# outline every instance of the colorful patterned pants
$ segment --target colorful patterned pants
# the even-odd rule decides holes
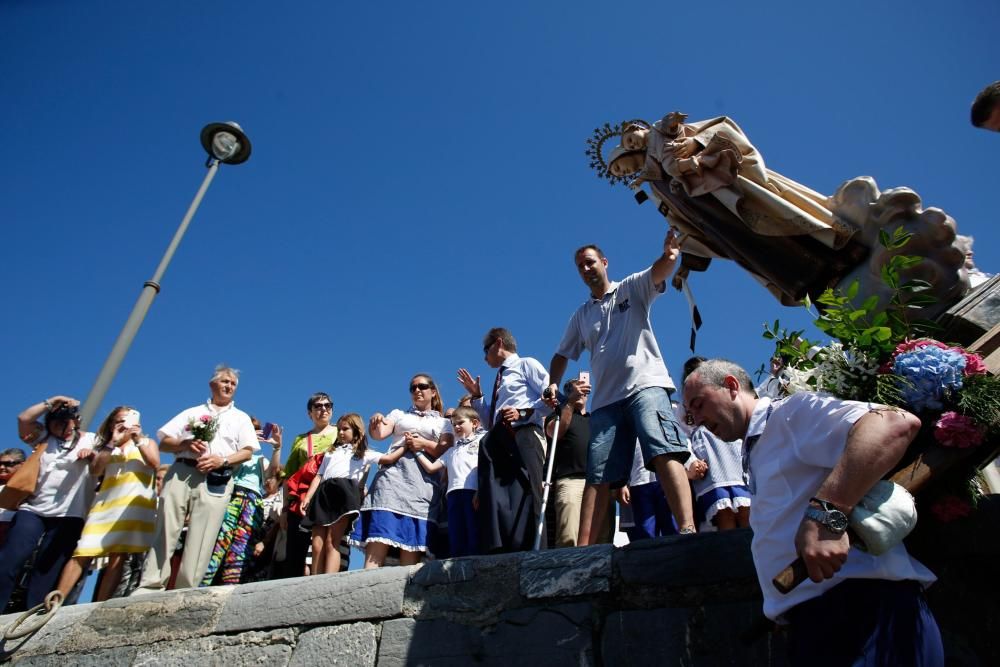
[[[209,586],[217,582],[223,584],[239,584],[247,558],[252,536],[257,532],[263,521],[263,505],[261,495],[254,491],[240,487],[235,487],[224,518],[208,567],[200,585]]]

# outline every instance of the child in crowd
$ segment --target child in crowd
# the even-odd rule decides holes
[[[362,489],[372,463],[392,465],[408,450],[400,446],[387,455],[369,450],[362,417],[354,412],[341,417],[337,422],[338,444],[326,452],[303,500],[303,508],[312,527],[312,574],[335,573],[340,571],[340,553],[338,547],[344,535],[360,512]]]
[[[94,602],[107,601],[120,582],[125,561],[129,554],[144,553],[151,547],[154,533],[157,502],[154,489],[155,475],[159,462],[159,450],[156,442],[142,434],[137,411],[127,406],[121,406],[114,409],[98,429],[97,452],[90,465],[92,475],[103,478],[75,551],[62,570],[58,587],[65,600],[93,558],[108,556],[109,561],[94,598]]]
[[[282,438],[281,427],[274,423],[270,438],[264,440],[261,422],[251,415],[251,422],[257,434],[258,441],[270,444],[274,449],[269,460],[256,453],[233,470],[234,487],[206,570],[199,586],[209,586],[217,584],[231,585],[243,582],[245,568],[250,558],[254,539],[258,536],[263,524],[263,496],[265,480],[280,471],[280,453]]]
[[[481,428],[479,416],[475,409],[465,406],[456,408],[451,418],[455,442],[454,446],[445,451],[438,460],[433,462],[421,451],[415,452],[418,462],[430,475],[443,470],[447,483],[446,493],[450,555],[455,557],[479,554],[476,512],[478,508],[478,469],[479,441],[487,432]]]
[[[720,531],[749,526],[749,515],[751,503],[751,495],[743,480],[742,459],[742,440],[727,442],[718,438],[702,426],[695,428],[690,437],[692,450],[697,458],[707,463],[707,473],[703,478],[694,481],[696,515],[704,521],[700,530],[711,530],[713,525]]]

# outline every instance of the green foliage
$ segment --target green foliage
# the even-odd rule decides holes
[[[856,305],[859,285],[856,280],[845,291],[828,289],[816,300],[822,309],[816,321],[817,328],[859,354],[872,358],[883,358],[892,353],[896,346],[905,339],[925,336],[939,327],[932,322],[911,318],[912,311],[936,303],[936,298],[925,292],[932,287],[927,281],[916,279],[903,281],[902,273],[921,263],[922,257],[895,253],[881,268],[882,281],[891,291],[890,301],[884,310],[879,311],[879,297],[873,295]],[[892,235],[884,230],[879,231],[879,242],[889,252],[898,251],[909,242],[911,235],[898,227]]]
[[[1000,377],[986,374],[968,376],[964,378],[962,390],[958,397],[957,403],[960,412],[967,415],[974,415],[977,422],[986,429],[991,436],[1000,436]]]

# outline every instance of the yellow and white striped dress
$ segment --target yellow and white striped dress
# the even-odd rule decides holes
[[[95,557],[118,553],[134,553],[147,551],[152,545],[156,521],[155,470],[146,465],[136,443],[130,442],[125,447],[115,449],[106,468],[103,481],[88,516],[80,539],[73,556]]]

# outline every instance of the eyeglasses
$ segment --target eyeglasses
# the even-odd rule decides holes
[[[415,383],[410,385],[409,389],[411,393],[412,393],[418,390],[427,390],[433,387],[428,383]]]
[[[488,353],[489,349],[493,346],[497,339],[495,339],[483,347],[483,350],[484,354]]]
[[[21,464],[21,461],[0,461],[0,467],[4,467],[11,468],[15,467]]]
[[[332,410],[332,403],[315,403],[312,409],[319,411],[328,411]]]

